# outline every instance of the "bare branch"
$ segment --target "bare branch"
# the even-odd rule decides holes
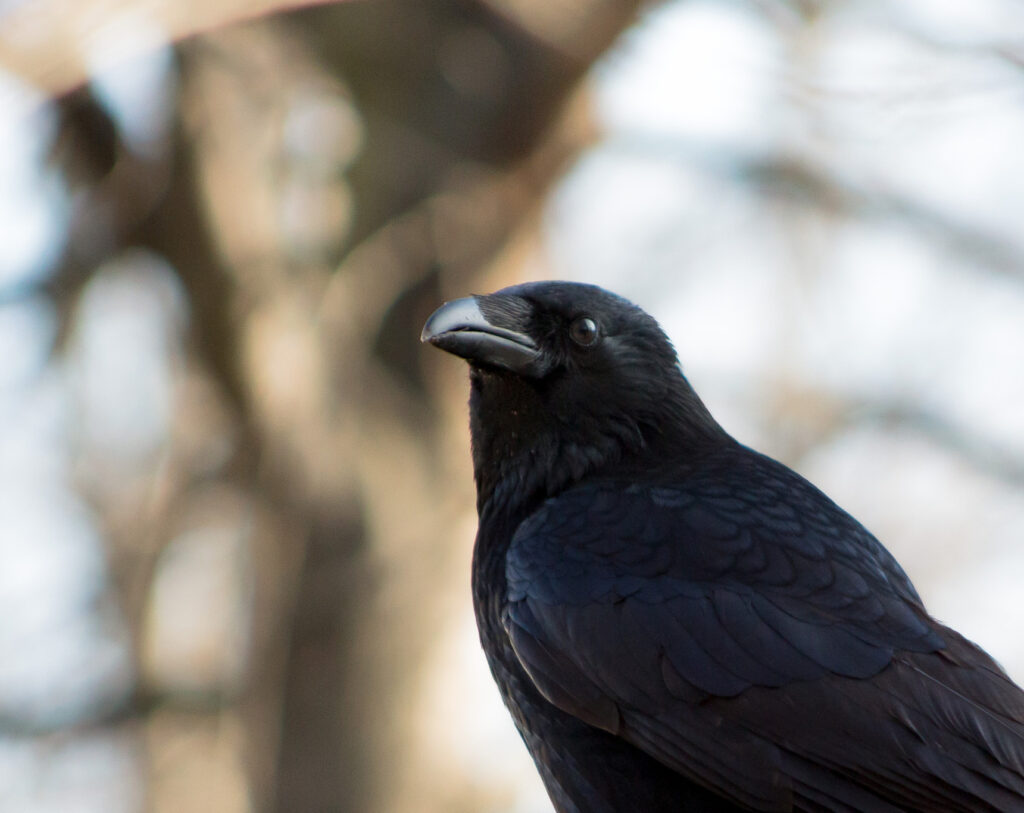
[[[339,1],[335,0],[216,0],[200,2],[179,2],[175,0],[153,0],[144,4],[130,0],[34,0],[4,12],[0,29],[0,68],[18,76],[51,98],[62,95],[85,82],[98,69],[107,68],[193,35],[235,23],[292,9]]]

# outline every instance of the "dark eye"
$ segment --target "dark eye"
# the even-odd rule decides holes
[[[598,339],[599,335],[598,325],[592,318],[585,316],[579,316],[570,324],[569,331],[569,335],[574,342],[585,347],[594,345]]]

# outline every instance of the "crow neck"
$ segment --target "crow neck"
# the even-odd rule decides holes
[[[478,514],[522,521],[542,502],[589,476],[611,476],[616,471],[664,471],[702,457],[706,452],[732,440],[714,420],[694,391],[683,381],[684,386],[659,403],[660,410],[646,415],[605,410],[598,414],[582,414],[559,420],[528,405],[510,401],[503,392],[498,399],[475,382],[470,404],[471,436]]]

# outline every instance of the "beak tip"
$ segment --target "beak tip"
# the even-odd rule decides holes
[[[463,299],[446,302],[441,306],[428,318],[421,331],[420,341],[436,346],[439,339],[447,333],[457,329],[467,321],[473,321],[474,317],[482,319],[474,298],[468,297]]]
[[[420,338],[421,343],[427,343],[436,346],[438,340],[446,333],[457,327],[459,323],[458,317],[464,309],[460,307],[462,301],[456,301],[454,308],[451,302],[445,303],[431,314],[425,323],[421,331]]]

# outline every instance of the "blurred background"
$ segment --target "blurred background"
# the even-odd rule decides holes
[[[803,472],[870,527],[904,563],[933,613],[984,646],[1024,681],[1024,9],[1017,0],[681,0],[644,5],[616,0],[367,0],[317,5],[278,1],[0,0],[0,811],[545,813],[551,809],[487,673],[472,621],[468,583],[474,520],[463,363],[419,345],[421,323],[442,300],[539,277],[594,281],[628,296],[658,317],[676,343],[687,375],[728,430]]]

